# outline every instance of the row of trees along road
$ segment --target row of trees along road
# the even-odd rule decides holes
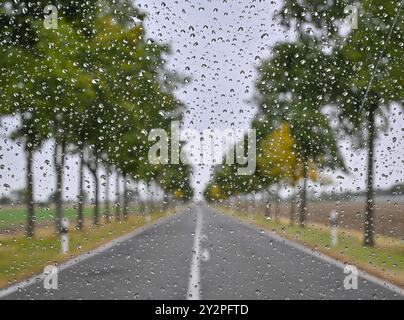
[[[0,62],[1,78],[0,115],[20,118],[20,126],[10,134],[11,138],[23,142],[26,160],[27,226],[26,233],[28,237],[33,237],[35,218],[34,197],[33,156],[49,139],[54,142],[54,167],[56,179],[55,204],[56,229],[60,231],[63,214],[63,200],[65,160],[67,154],[79,155],[78,229],[83,228],[84,168],[88,169],[93,176],[95,192],[93,221],[96,226],[100,221],[100,188],[102,184],[99,173],[102,166],[108,178],[113,171],[117,180],[117,218],[128,216],[128,185],[130,181],[157,181],[164,190],[173,194],[180,192],[183,199],[189,199],[193,196],[190,181],[191,169],[186,166],[150,166],[147,155],[151,143],[146,137],[151,128],[169,129],[170,120],[181,120],[184,105],[174,97],[173,90],[182,83],[182,79],[166,69],[163,56],[169,53],[169,46],[156,43],[147,37],[142,21],[145,16],[128,0],[75,2],[60,0],[54,3],[59,9],[58,29],[45,29],[43,21],[43,10],[48,1],[37,1],[30,3],[23,1],[6,2],[0,10]],[[119,203],[119,178],[124,180],[122,214]],[[111,213],[107,195],[105,215],[106,221],[110,221]],[[171,174],[172,170],[181,174],[177,175]]]
[[[374,246],[374,185],[375,147],[378,134],[383,131],[383,126],[377,126],[379,117],[385,128],[392,105],[398,105],[402,109],[404,78],[402,67],[404,62],[403,37],[402,1],[395,0],[355,1],[358,11],[359,28],[350,30],[344,22],[347,15],[344,11],[351,1],[298,1],[286,0],[276,17],[288,33],[293,34],[293,40],[276,44],[269,59],[263,60],[258,69],[258,78],[256,84],[258,113],[251,126],[257,129],[258,142],[257,159],[257,170],[254,176],[234,177],[235,169],[228,166],[218,167],[205,192],[206,197],[211,200],[225,198],[239,193],[256,192],[283,181],[293,188],[300,182],[300,197],[299,220],[303,227],[307,215],[306,192],[308,179],[316,179],[320,170],[327,168],[348,171],[339,152],[337,137],[341,135],[350,138],[355,148],[365,148],[367,152],[367,165],[365,217],[364,226],[364,246]]]

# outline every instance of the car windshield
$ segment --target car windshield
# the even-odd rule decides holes
[[[0,299],[13,300],[41,299],[98,300],[259,300],[404,299],[404,50],[404,0],[331,0],[327,1],[291,0],[190,0],[182,1],[142,0],[34,1],[6,0],[0,3]],[[252,315],[255,309],[247,303],[234,306],[223,304],[217,309],[186,309],[186,304],[178,304],[178,309],[155,305],[154,315]]]

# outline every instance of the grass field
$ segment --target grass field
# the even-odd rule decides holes
[[[5,206],[0,208],[0,229],[23,229],[26,222],[26,208],[19,206],[17,207]],[[46,222],[50,222],[54,220],[55,210],[52,208],[36,208],[35,212],[36,218],[36,222],[40,224]],[[77,213],[77,209],[71,208],[64,208],[64,216],[71,220],[76,219]],[[92,214],[92,208],[88,207],[84,209],[84,216],[89,218]]]
[[[317,223],[308,223],[307,228],[301,228],[295,225],[289,227],[289,221],[283,218],[276,220],[272,220],[265,217],[261,214],[252,214],[248,215],[244,212],[240,211],[234,211],[222,208],[223,212],[231,215],[245,222],[254,224],[271,231],[281,236],[303,244],[314,249],[339,260],[340,261],[355,265],[359,268],[370,273],[404,287],[404,241],[401,239],[377,235],[376,240],[376,246],[372,248],[362,246],[362,234],[357,231],[341,228],[339,228],[339,238],[338,245],[334,247],[330,247],[330,228],[325,225]]]
[[[159,213],[151,214],[151,220],[146,219],[143,215],[130,214],[127,221],[112,222],[108,224],[103,224],[97,227],[92,227],[90,218],[87,220],[83,231],[76,231],[73,226],[70,231],[70,255],[61,255],[61,247],[59,236],[54,232],[53,228],[39,227],[33,240],[27,239],[22,232],[9,235],[0,235],[0,288],[6,287],[43,271],[44,266],[57,264],[98,247],[113,239],[125,234],[165,216],[169,213]]]

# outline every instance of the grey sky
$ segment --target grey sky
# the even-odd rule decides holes
[[[135,2],[149,14],[145,23],[150,37],[156,40],[169,43],[172,49],[172,54],[169,58],[170,67],[180,73],[191,77],[192,81],[189,85],[178,90],[176,95],[187,104],[188,109],[186,113],[184,127],[197,129],[216,128],[224,129],[229,127],[246,129],[255,112],[254,106],[249,101],[253,94],[254,81],[256,77],[255,66],[259,63],[260,59],[269,55],[271,47],[278,41],[286,40],[287,36],[272,19],[273,13],[279,5],[279,1],[221,1],[217,0],[193,1],[156,1],[145,0]],[[391,128],[378,140],[377,153],[376,182],[378,186],[385,187],[398,182],[403,182],[403,168],[404,146],[403,139],[404,117],[397,109],[391,117]],[[20,149],[16,144],[2,139],[0,143],[1,148],[0,169],[0,194],[5,194],[11,189],[21,188],[24,184],[24,159]],[[346,189],[363,188],[365,180],[365,152],[353,152],[348,141],[341,141],[341,150],[352,173],[343,179],[335,179],[335,183],[328,188]],[[35,178],[37,182],[36,193],[37,199],[45,199],[55,186],[51,156],[51,143],[49,143],[35,155]],[[66,197],[73,198],[77,191],[77,157],[70,156],[67,162]],[[202,190],[209,177],[210,167],[197,166],[195,170],[194,185],[198,192]],[[334,178],[341,173],[333,173]],[[12,187],[6,189],[5,184]]]

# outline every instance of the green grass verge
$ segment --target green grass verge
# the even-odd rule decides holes
[[[16,282],[42,272],[45,266],[60,263],[88,251],[100,246],[113,239],[132,231],[167,215],[167,213],[156,213],[151,215],[151,220],[147,222],[144,216],[131,214],[127,221],[114,222],[96,227],[92,227],[91,223],[87,223],[83,231],[71,230],[70,235],[70,254],[67,256],[60,253],[61,248],[59,237],[53,230],[53,228],[38,228],[35,239],[28,239],[21,233],[13,235],[0,236],[0,288],[9,286]]]
[[[346,229],[340,229],[338,237],[338,245],[332,248],[330,244],[330,227],[319,224],[309,224],[304,228],[295,225],[290,226],[287,220],[280,220],[268,219],[261,214],[248,215],[243,212],[234,211],[226,209],[221,209],[224,213],[229,214],[245,222],[254,224],[271,231],[283,237],[296,241],[341,261],[358,266],[365,271],[404,287],[404,241],[396,238],[392,238],[381,236],[376,236],[376,246],[372,248],[362,246],[362,235],[360,232]]]

